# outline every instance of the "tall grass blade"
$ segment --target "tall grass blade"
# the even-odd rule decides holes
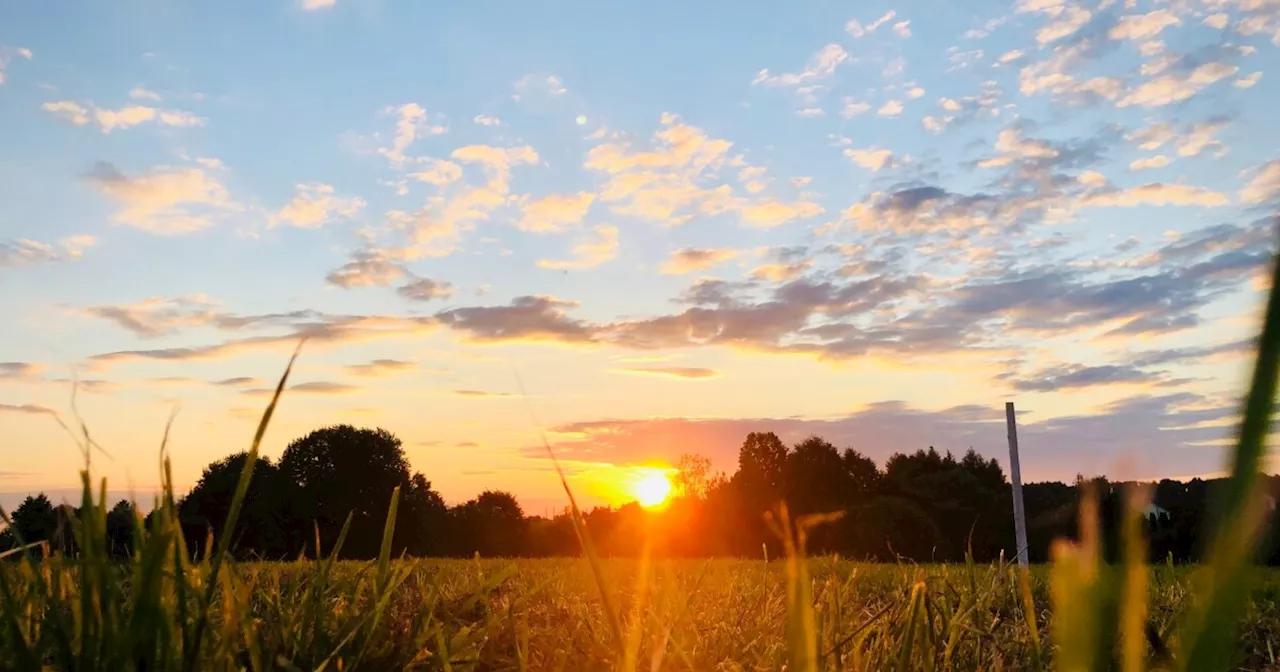
[[[1235,631],[1247,600],[1252,574],[1250,569],[1266,514],[1261,491],[1261,469],[1276,396],[1277,375],[1280,370],[1280,253],[1272,261],[1272,281],[1256,352],[1255,366],[1239,429],[1238,441],[1231,457],[1231,476],[1217,504],[1216,533],[1205,564],[1193,586],[1197,602],[1182,625],[1179,638],[1181,652],[1176,661],[1182,669],[1198,670],[1225,663],[1235,656]]]
[[[200,606],[201,610],[193,630],[192,638],[185,652],[184,669],[193,672],[197,667],[203,638],[208,622],[208,612],[218,583],[217,579],[225,556],[229,550],[231,538],[242,507],[259,453],[261,442],[287,383],[289,376],[304,343],[305,337],[296,347],[260,420],[234,492],[221,537],[217,543],[217,549],[211,560],[205,593]]]
[[[617,652],[622,656],[626,646],[620,614],[613,601],[604,576],[601,562],[585,520],[555,454],[546,438],[545,433],[539,429],[540,439],[556,471],[557,475],[570,503],[571,518],[576,536],[587,557],[593,577],[605,609],[609,627]],[[522,382],[517,374],[517,382],[527,405],[528,399]],[[532,406],[528,407],[532,417]]]

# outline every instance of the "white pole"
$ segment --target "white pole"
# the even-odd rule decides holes
[[[1025,515],[1022,491],[1014,403],[1007,401],[1005,407],[1008,432],[1013,502],[1017,550],[1017,559],[1020,567],[1028,567],[1028,545],[1026,537]]]

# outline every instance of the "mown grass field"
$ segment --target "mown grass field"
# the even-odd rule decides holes
[[[603,560],[599,566],[622,618],[623,642],[616,642],[588,560],[393,560],[386,569],[394,586],[380,597],[378,563],[343,562],[245,563],[228,568],[206,644],[193,669],[327,669],[579,670],[590,669],[777,670],[790,668],[787,562],[754,560]],[[1033,607],[1028,611],[1015,566],[862,564],[834,558],[809,558],[817,670],[946,669],[969,670],[1055,668],[1060,655],[1054,642],[1047,567],[1033,567],[1029,584]],[[1240,669],[1274,669],[1280,662],[1280,571],[1262,569],[1242,618],[1234,666]],[[1190,603],[1189,568],[1156,566],[1150,571],[1150,638],[1171,650],[1179,648],[1174,628]],[[169,620],[176,614],[120,614],[163,620],[149,627],[167,633],[175,645],[182,631]],[[126,669],[125,660],[89,659],[83,669]],[[6,646],[0,668],[22,668],[12,648]],[[50,580],[62,569],[77,577],[82,569],[69,564],[44,568]],[[1162,667],[1160,651],[1147,648],[1148,667]],[[101,652],[130,650],[117,641],[102,643]],[[118,578],[123,588],[132,578],[121,565]],[[142,639],[133,650],[154,644]],[[120,622],[117,637],[130,629]],[[57,642],[47,642],[46,659]]]

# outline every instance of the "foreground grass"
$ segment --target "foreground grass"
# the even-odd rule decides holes
[[[193,662],[194,669],[456,669],[610,669],[619,666],[619,655],[586,560],[407,560],[391,562],[387,568],[396,586],[383,596],[377,563],[346,562],[244,563],[228,568],[205,646]],[[998,565],[870,565],[826,557],[807,560],[812,586],[816,669],[1032,669],[1058,666],[1056,649],[1033,633],[1052,628],[1047,567],[1034,568],[1029,581],[1036,627],[1032,629],[1016,568]],[[639,670],[782,669],[788,664],[788,575],[786,563],[741,560],[669,561],[603,560],[601,574],[613,587]],[[1264,571],[1243,612],[1235,664],[1247,670],[1276,666],[1275,652],[1280,650],[1280,571]],[[1194,571],[1181,567],[1156,567],[1149,583],[1150,627],[1168,649],[1178,648],[1175,626],[1186,613]],[[130,659],[159,641],[100,642],[81,669],[127,669]],[[80,598],[74,579],[83,569],[69,560],[43,566],[45,577],[66,590],[63,600]],[[126,618],[165,618],[146,625],[177,643],[181,630],[163,614],[120,614]],[[23,668],[8,645],[0,655],[0,669]],[[126,646],[126,659],[92,658]],[[122,586],[135,579],[122,567],[112,570]],[[32,597],[19,588],[18,601]]]

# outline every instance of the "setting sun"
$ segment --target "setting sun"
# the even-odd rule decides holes
[[[633,493],[638,503],[645,508],[650,508],[662,505],[667,499],[672,489],[671,482],[665,473],[659,472],[654,472],[641,477],[633,484]]]

